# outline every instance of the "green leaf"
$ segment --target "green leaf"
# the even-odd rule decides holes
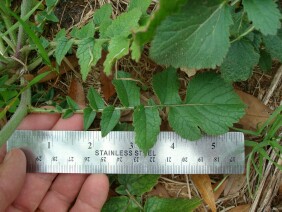
[[[181,211],[190,212],[194,211],[201,203],[201,200],[197,198],[189,199],[185,198],[179,198],[175,199],[169,198],[151,197],[147,199],[147,200],[144,207],[145,212],[157,212],[162,211],[177,212]]]
[[[93,54],[92,52],[93,57],[92,62],[92,66],[95,66],[101,57],[102,55],[102,46],[105,42],[104,40],[96,39],[95,40],[93,47]]]
[[[235,123],[245,114],[244,105],[234,90],[231,84],[226,82],[217,74],[207,72],[205,73],[197,74],[190,82],[187,88],[187,92],[185,102],[186,106],[182,105],[179,107],[170,107],[168,118],[170,125],[174,130],[177,133],[185,139],[194,140],[201,138],[201,130],[210,135],[219,135],[227,132],[229,127],[231,127],[233,123]]]
[[[76,54],[79,60],[80,70],[81,68],[80,73],[81,71],[83,81],[85,81],[89,72],[90,72],[92,64],[93,58],[92,52],[93,50],[94,42],[94,38],[89,38],[81,40],[78,44],[77,54],[76,52]]]
[[[255,28],[259,30],[265,35],[275,35],[280,27],[281,25],[280,21],[281,17],[281,15],[278,8],[276,3],[272,0],[259,0],[261,1],[253,0],[243,0],[243,4],[244,8],[247,13],[249,20],[252,21]]]
[[[138,22],[142,14],[140,10],[137,8],[135,8],[130,11],[123,13],[116,18],[116,19],[112,21],[111,25],[109,26],[106,32],[106,36],[110,38],[117,37],[115,36],[122,37],[126,37],[131,34],[131,31],[138,27]]]
[[[118,175],[118,180],[121,185],[120,186],[116,188],[116,192],[123,195],[128,195],[128,191],[131,195],[142,195],[146,192],[150,191],[157,183],[160,176],[161,175],[150,175],[134,174],[126,175],[120,174],[122,175]]]
[[[75,110],[79,110],[80,109],[77,103],[72,99],[68,96],[66,96],[66,100],[68,105],[70,109]]]
[[[136,41],[137,40],[133,40],[130,48],[131,52],[131,58],[137,62],[138,62],[141,57],[142,51],[141,53],[141,49],[139,45]]]
[[[62,118],[65,119],[69,118],[74,115],[74,113],[72,109],[68,109],[62,114]]]
[[[88,107],[83,110],[84,119],[83,117],[84,123],[84,130],[88,130],[89,126],[90,127],[94,120],[96,116],[96,112],[95,111],[94,112],[92,108]]]
[[[112,13],[112,8],[111,4],[104,4],[100,9],[96,10],[93,16],[93,20],[95,25],[100,25],[104,24],[104,23],[109,21]]]
[[[134,109],[133,118],[133,122],[135,134],[135,142],[139,148],[143,151],[146,156],[148,151],[148,150],[153,147],[157,140],[157,137],[160,131],[161,118],[160,118],[158,109],[156,107],[146,108],[145,109],[143,105],[140,105]]]
[[[128,54],[129,52],[129,48],[130,40],[126,38],[122,37],[115,37],[111,39],[108,49],[109,52],[103,64],[104,66],[104,72],[108,75],[111,73],[111,69],[114,62],[119,59]]]
[[[255,51],[254,47],[250,41],[245,39],[242,39],[232,43],[227,55],[222,64],[220,69],[223,77],[226,81],[240,81],[247,80],[252,74],[253,67],[259,62],[259,54]]]
[[[136,84],[136,82],[132,81],[131,74],[123,71],[118,71],[117,74],[117,79],[114,79],[112,82],[116,89],[117,94],[122,104],[126,107],[132,107],[136,106],[140,104],[140,89]]]
[[[140,209],[133,200],[125,196],[119,196],[117,197],[113,197],[108,200],[105,204],[102,209],[102,212],[139,212],[140,210]]]
[[[178,104],[182,102],[178,93],[179,86],[179,82],[177,74],[176,69],[175,69],[171,67],[161,72],[154,75],[152,80],[153,86],[154,91],[160,100],[161,104]]]
[[[73,40],[68,40],[66,37],[66,33],[65,29],[63,29],[56,35],[55,39],[55,43],[56,41],[57,43],[55,51],[55,54],[56,62],[60,65],[63,59],[72,46],[73,42]]]
[[[102,115],[101,126],[102,137],[104,137],[115,127],[118,122],[120,118],[120,110],[115,110],[115,107],[113,106],[107,106],[103,111]]]
[[[46,4],[48,8],[55,6],[57,1],[59,0],[46,0]]]
[[[181,11],[166,18],[157,29],[150,51],[150,56],[159,64],[171,65],[177,68],[182,67],[194,68],[198,69],[205,68],[214,68],[222,63],[230,45],[229,42],[229,27],[232,23],[232,20],[229,8],[225,1],[218,0],[204,1],[191,0],[187,2]]]
[[[272,35],[266,36],[264,37],[264,41],[266,49],[271,55],[272,57],[278,59],[281,63],[282,61],[282,28],[278,31],[277,35],[271,36]]]
[[[89,23],[84,26],[80,29],[79,29],[75,27],[73,29],[71,32],[71,36],[78,39],[83,40],[81,39],[93,38],[95,33],[95,28],[94,23],[95,22],[91,21]]]
[[[272,66],[272,58],[270,54],[266,51],[263,49],[261,49],[260,52],[260,56],[259,63],[258,63],[260,68],[263,72],[267,72],[267,71],[271,70]]]
[[[147,14],[147,10],[149,6],[152,1],[153,0],[131,0],[129,3],[127,10],[130,11],[134,9],[135,8],[139,8],[142,13],[143,14]]]
[[[87,98],[92,109],[98,110],[99,109],[104,109],[105,107],[104,101],[103,100],[97,91],[92,87],[90,87],[88,91]]]
[[[139,45],[141,47],[152,40],[155,34],[157,28],[164,19],[169,15],[170,15],[179,10],[180,6],[187,0],[173,0],[175,1],[160,0],[159,2],[159,6],[157,11],[151,15],[151,19],[145,27],[138,30],[135,36],[136,40],[136,41]]]

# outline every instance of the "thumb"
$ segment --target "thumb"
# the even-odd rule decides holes
[[[19,149],[13,149],[5,156],[4,160],[0,166],[0,211],[5,211],[6,208],[15,200],[19,193],[20,192],[25,180],[26,170],[26,159],[24,153]]]

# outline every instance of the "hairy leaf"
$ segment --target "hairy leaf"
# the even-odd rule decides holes
[[[140,209],[133,200],[125,196],[119,196],[117,197],[113,197],[108,200],[105,204],[102,209],[102,212],[139,212],[140,210]]]
[[[79,110],[80,109],[77,103],[72,99],[68,96],[66,96],[66,100],[68,105],[70,109],[75,110]]]
[[[265,46],[267,50],[271,55],[272,57],[278,59],[281,63],[282,61],[282,28],[278,31],[277,35],[271,36],[272,35],[266,36],[265,35],[264,40]]]
[[[79,29],[75,27],[73,29],[71,32],[71,36],[81,40],[83,39],[92,38],[94,37],[95,31],[94,23],[91,20],[89,23],[84,26],[80,29]]]
[[[136,82],[132,81],[131,78],[131,74],[123,71],[119,71],[118,70],[117,75],[118,78],[113,80],[113,83],[116,89],[117,94],[122,104],[126,107],[132,107],[136,106],[140,104],[140,89],[136,84]]]
[[[223,77],[226,81],[240,81],[248,79],[252,74],[253,67],[259,62],[259,54],[255,51],[254,47],[250,41],[245,39],[242,39],[232,43],[227,55],[222,64],[220,69]]]
[[[83,111],[84,118],[83,116],[84,124],[84,130],[88,130],[89,126],[90,127],[94,120],[96,116],[96,112],[95,111],[94,112],[92,108],[88,107],[86,107]]]
[[[141,9],[135,8],[130,11],[123,13],[116,18],[116,19],[112,21],[112,23],[108,28],[105,35],[111,38],[118,36],[121,37],[126,37],[130,34],[132,30],[138,27],[138,22],[142,14],[140,10]]]
[[[164,19],[169,15],[179,10],[180,6],[187,0],[173,0],[175,1],[160,0],[159,3],[159,7],[157,11],[152,15],[151,14],[151,19],[145,27],[141,29],[139,29],[135,36],[136,37],[136,41],[140,46],[140,47],[149,42],[152,40],[157,28]]]
[[[171,65],[175,67],[184,67],[200,69],[201,68],[215,68],[216,65],[220,65],[229,48],[229,26],[233,23],[228,5],[220,0],[203,1],[191,0],[186,3],[182,10],[166,18],[157,29],[156,36],[152,42],[152,46],[150,50],[150,56],[159,64]]]
[[[123,195],[128,195],[127,191],[132,195],[142,195],[146,192],[150,191],[157,183],[158,179],[159,179],[160,175],[149,175],[135,174],[125,175],[121,174],[123,175],[118,175],[118,180],[121,185],[120,186],[116,188],[116,192]]]
[[[153,0],[132,0],[129,2],[128,9],[126,10],[130,11],[134,9],[135,8],[139,8],[142,13],[142,14],[146,14],[147,10],[147,9],[152,1]]]
[[[148,198],[145,204],[144,208],[146,212],[153,212],[164,211],[177,212],[182,211],[191,212],[195,209],[201,204],[201,200],[197,198],[189,199],[179,198],[175,199],[169,198],[152,197]]]
[[[181,100],[178,93],[179,86],[179,82],[177,74],[176,69],[175,69],[171,67],[164,71],[156,74],[153,77],[152,84],[153,82],[153,87],[154,91],[160,100],[161,104],[177,104],[181,103]]]
[[[111,69],[113,64],[116,60],[121,58],[129,53],[129,46],[130,42],[129,39],[122,37],[115,37],[111,39],[108,49],[109,52],[103,65],[104,65],[104,71],[108,76],[111,72]]]
[[[55,54],[56,62],[60,65],[63,59],[72,46],[73,42],[73,40],[68,40],[66,37],[66,33],[65,29],[63,29],[56,35],[55,40],[57,43],[55,51]]]
[[[153,147],[157,140],[157,137],[160,131],[161,118],[160,118],[158,109],[153,107],[151,108],[146,108],[145,109],[143,105],[139,105],[141,106],[136,107],[133,114],[133,122],[135,134],[135,142],[137,145],[144,153],[146,155],[149,149]]]
[[[102,55],[102,46],[105,42],[104,40],[96,39],[95,40],[93,47],[93,51],[92,56],[93,54],[92,66],[95,66],[100,59]]]
[[[240,99],[235,93],[231,84],[227,83],[218,75],[209,72],[196,75],[190,82],[187,88],[186,100],[185,101],[186,106],[182,105],[178,107],[171,107],[169,111],[168,119],[171,126],[179,135],[186,139],[193,140],[198,140],[201,136],[201,130],[210,135],[218,135],[227,132],[229,127],[231,127],[233,123],[237,122],[244,114],[244,106]]]
[[[111,4],[104,4],[100,9],[96,10],[93,16],[93,20],[95,25],[100,25],[104,24],[104,23],[109,21],[112,13],[112,8]]]
[[[115,127],[118,122],[120,118],[120,110],[115,110],[115,107],[113,106],[107,106],[103,111],[102,115],[101,126],[102,137],[104,137]]]
[[[79,60],[80,70],[81,68],[80,73],[81,71],[83,81],[85,81],[88,74],[91,69],[93,58],[92,51],[94,44],[94,38],[88,38],[81,40],[78,44],[78,46],[77,53],[76,53]]]
[[[104,101],[103,100],[97,91],[92,87],[90,87],[88,91],[87,98],[89,102],[91,108],[96,110],[100,109],[104,109],[105,107]]]
[[[261,1],[253,0],[243,0],[243,4],[244,8],[247,13],[248,17],[253,23],[253,24],[257,30],[258,29],[265,35],[272,34],[270,35],[275,35],[280,27],[281,25],[280,21],[281,17],[281,15],[278,8],[276,3],[272,0],[259,0]]]

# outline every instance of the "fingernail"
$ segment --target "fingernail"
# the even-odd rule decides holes
[[[4,159],[4,162],[9,160],[10,159],[12,155],[12,151],[9,151],[6,155]]]

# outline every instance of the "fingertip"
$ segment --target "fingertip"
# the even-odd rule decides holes
[[[59,119],[57,123],[53,126],[52,130],[71,130],[75,131],[76,130],[78,131],[83,129],[83,116],[80,114],[74,114],[74,115],[67,119]]]

